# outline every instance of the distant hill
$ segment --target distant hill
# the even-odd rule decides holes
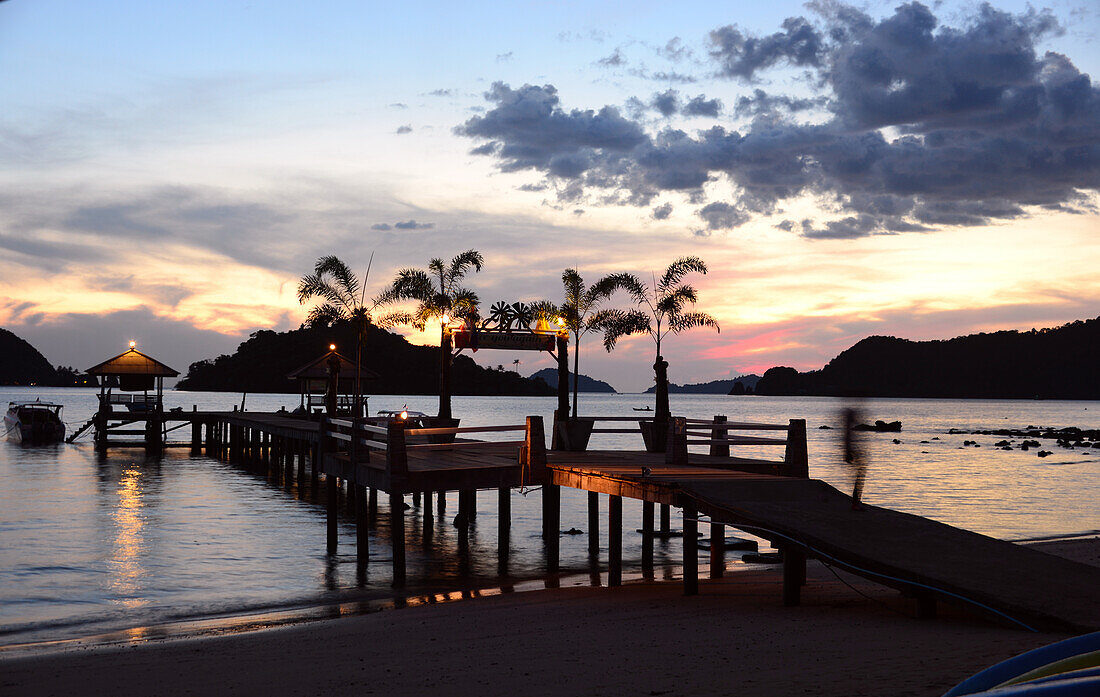
[[[10,331],[0,328],[0,384],[10,385],[51,384],[56,377],[56,371],[46,358],[33,346]]]
[[[609,384],[582,374],[578,377],[578,392],[594,392],[613,393],[618,392]],[[557,387],[558,372],[556,368],[545,368],[532,374],[531,379],[540,378],[553,387]],[[573,375],[569,374],[569,381],[570,390],[572,389],[573,379]]]
[[[347,323],[340,323],[330,328],[305,328],[279,333],[265,329],[254,333],[240,345],[235,353],[192,363],[185,377],[177,383],[175,389],[242,392],[298,392],[298,385],[287,378],[287,374],[324,354],[330,343],[335,343],[343,356],[355,361],[356,330]],[[413,346],[404,337],[372,326],[367,336],[361,365],[380,374],[378,379],[364,382],[364,394],[439,394],[439,347]],[[525,378],[515,372],[484,368],[465,355],[458,355],[452,365],[452,393],[456,395],[553,395],[557,391],[544,381]]]
[[[1100,344],[1100,317],[1048,329],[984,333],[942,340],[916,342],[887,336],[870,336],[841,353],[820,370],[801,373],[790,367],[777,367],[768,370],[756,386],[756,393],[768,395],[854,395],[887,397],[1100,399],[1100,363],[1097,359],[1097,348]]]
[[[706,394],[730,394],[736,383],[740,382],[744,388],[750,388],[754,389],[760,376],[748,375],[729,380],[717,380],[705,383],[680,385],[673,383],[669,383],[669,393]],[[646,394],[655,393],[657,387],[653,386],[646,390]]]
[[[53,367],[45,357],[32,345],[17,335],[0,327],[0,385],[82,386],[95,384],[94,379],[84,375],[72,367]]]

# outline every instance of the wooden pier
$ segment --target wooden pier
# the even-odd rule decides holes
[[[357,562],[368,564],[369,515],[377,509],[377,492],[388,494],[394,586],[405,585],[405,495],[423,496],[426,512],[432,509],[431,495],[459,491],[458,525],[475,517],[475,491],[497,489],[502,559],[507,556],[512,488],[541,486],[546,564],[551,575],[558,570],[560,486],[588,491],[590,551],[599,552],[600,495],[606,495],[609,545],[607,563],[609,586],[622,583],[622,498],[643,501],[643,572],[652,567],[654,539],[670,533],[672,507],[682,509],[685,593],[699,592],[698,524],[710,526],[710,576],[723,575],[725,525],[771,541],[784,555],[782,598],[787,605],[798,605],[807,559],[812,557],[900,590],[914,598],[917,615],[932,616],[938,601],[964,605],[1019,624],[1046,629],[1094,630],[1100,628],[1099,569],[897,511],[872,506],[853,511],[850,498],[821,480],[808,479],[805,422],[797,419],[785,425],[734,423],[720,416],[710,420],[670,419],[667,453],[615,450],[548,450],[542,417],[531,415],[518,424],[465,428],[415,428],[398,420],[325,418],[318,422],[267,412],[171,412],[171,417],[192,424],[191,451],[262,467],[299,480],[325,481],[328,512],[328,551],[336,552],[340,490],[346,484],[349,507],[355,512]],[[731,457],[730,450],[740,445],[781,447],[783,456],[772,459]],[[593,432],[639,432],[641,418],[593,418],[616,427]],[[692,446],[707,446],[707,453],[690,452]],[[479,435],[503,440],[475,440]]]

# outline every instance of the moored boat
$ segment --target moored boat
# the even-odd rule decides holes
[[[4,434],[7,439],[16,443],[37,444],[60,442],[64,437],[65,427],[61,417],[63,405],[36,400],[21,402],[10,402],[8,410],[4,417]]]

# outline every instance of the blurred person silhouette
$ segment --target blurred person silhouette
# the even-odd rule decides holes
[[[843,460],[855,474],[852,497],[852,509],[858,511],[867,510],[861,499],[866,478],[867,467],[857,428],[863,418],[859,400],[854,398],[850,397],[848,403],[842,408],[841,417],[843,428]]]

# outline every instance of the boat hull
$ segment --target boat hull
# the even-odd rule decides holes
[[[48,410],[42,409],[29,409],[25,407],[21,409],[10,409],[5,415],[3,423],[5,438],[10,442],[26,444],[45,444],[63,441],[65,430],[64,425],[56,415]]]

